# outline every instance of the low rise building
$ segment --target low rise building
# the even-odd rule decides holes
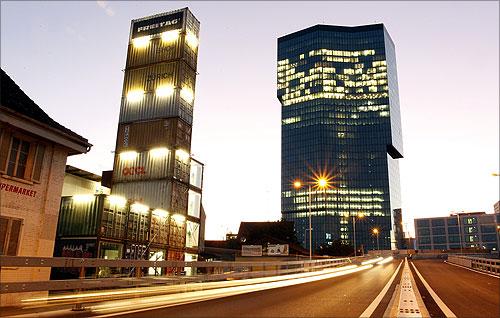
[[[32,100],[20,88],[5,72],[1,69],[0,120],[0,255],[15,256],[31,256],[48,257],[52,256],[59,213],[59,207],[67,156],[85,153],[89,151],[91,147],[87,140],[53,120]],[[0,278],[2,282],[41,281],[49,279],[50,268],[2,267]],[[0,306],[18,305],[21,299],[46,296],[47,292],[22,293],[2,294]]]
[[[423,218],[415,219],[415,223],[416,245],[418,250],[438,250],[469,249],[481,249],[497,251],[499,247],[499,235],[498,226],[500,223],[500,213],[487,214],[484,212],[463,212],[461,213],[453,213],[446,217]]]

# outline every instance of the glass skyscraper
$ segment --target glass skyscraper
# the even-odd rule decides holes
[[[398,85],[394,44],[383,24],[375,24],[353,27],[318,25],[278,38],[277,94],[282,106],[282,186],[281,199],[283,220],[294,221],[297,236],[304,246],[309,247],[308,219],[311,208],[313,249],[324,243],[329,244],[336,239],[354,245],[354,219],[357,246],[369,250],[377,248],[377,238],[372,230],[377,228],[380,250],[395,247],[397,238],[402,235],[401,224],[395,224],[394,214],[401,213],[398,159],[403,157]],[[296,190],[292,185],[298,179],[307,184],[319,176],[328,177],[332,186],[325,190],[312,189],[310,206],[307,186]]]

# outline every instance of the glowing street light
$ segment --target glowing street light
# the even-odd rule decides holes
[[[375,229],[372,229],[373,234],[376,235],[377,241],[377,250],[380,250],[379,245],[379,229],[377,228],[373,228]]]
[[[364,214],[361,212],[360,212],[356,215],[352,215],[353,230],[353,234],[354,252],[354,257],[358,256],[357,255],[356,237],[356,217],[360,219],[364,218]]]
[[[326,189],[330,187],[329,180],[325,177],[317,177],[313,183],[308,182],[308,207],[309,229],[309,260],[312,260],[312,221],[311,217],[312,213],[311,208],[312,210],[312,185],[317,189],[322,189],[320,190]],[[293,186],[296,190],[302,188],[303,184],[300,180],[296,180],[293,182]]]

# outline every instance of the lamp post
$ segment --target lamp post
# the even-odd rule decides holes
[[[380,253],[379,242],[379,230],[378,228],[374,228],[372,231],[374,235],[375,233],[377,240],[377,249]]]
[[[312,260],[312,185],[310,182],[308,185],[308,208],[309,230],[309,260]],[[326,189],[329,186],[328,181],[326,178],[320,178],[316,180],[315,180],[314,184],[316,188],[322,189]],[[294,188],[298,189],[302,188],[303,183],[299,180],[295,180],[293,184]]]
[[[356,235],[356,217],[360,218],[360,219],[364,217],[364,214],[360,213],[356,215],[352,215],[353,229],[353,234],[354,252],[354,257],[358,256],[357,255]]]

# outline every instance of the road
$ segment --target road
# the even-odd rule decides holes
[[[283,276],[281,281],[275,281],[250,285],[241,281],[220,283],[228,287],[146,297],[141,297],[140,293],[133,295],[131,299],[108,301],[88,306],[88,311],[76,312],[67,309],[26,316],[47,317],[180,317],[358,317],[369,312],[368,316],[378,318],[389,312],[391,300],[401,281],[402,266],[396,271],[402,260],[393,260],[388,263],[359,266],[349,266],[330,274],[303,273],[297,275],[310,277],[287,279]],[[410,267],[419,292],[431,317],[446,317],[446,312],[451,313],[448,317],[500,317],[500,279],[444,263],[442,260],[410,260]],[[433,291],[429,291],[413,267],[414,264],[420,274]],[[437,294],[439,300],[434,300],[433,293]]]
[[[359,317],[384,287],[398,266],[401,261],[394,261],[387,264],[379,265],[367,270],[339,277],[304,284],[233,296],[207,301],[154,310],[143,311],[119,316],[123,317],[314,317]],[[385,297],[379,307],[385,310],[391,298]]]
[[[412,262],[416,265],[418,270],[433,290],[457,317],[469,317],[473,318],[482,317],[500,317],[500,279],[448,264],[435,260],[417,260]],[[426,307],[436,308],[436,305],[425,291],[422,294]],[[414,271],[413,272],[420,291],[425,288],[418,282],[420,281]],[[435,311],[435,316],[440,316],[439,311]]]

